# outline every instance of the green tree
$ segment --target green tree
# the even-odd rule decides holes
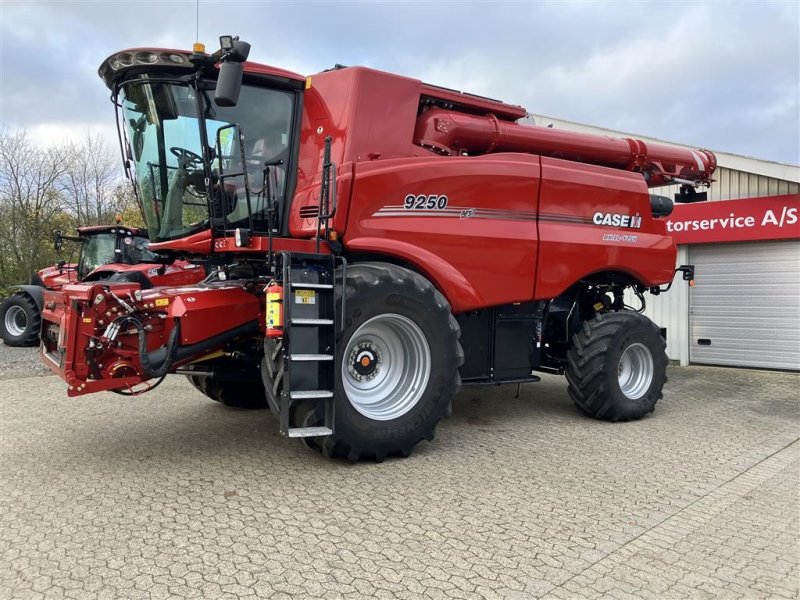
[[[120,177],[114,155],[100,135],[89,134],[79,143],[71,143],[67,145],[70,166],[60,179],[60,189],[64,197],[65,207],[74,217],[78,224],[86,226],[112,223],[116,214],[125,207],[119,204],[122,198],[115,193]]]
[[[53,255],[47,248],[52,248],[51,237],[55,222],[63,219],[67,213],[64,209],[64,199],[60,191],[60,182],[71,166],[71,153],[62,147],[42,149],[35,147],[24,132],[12,134],[0,132],[0,288],[26,280]]]

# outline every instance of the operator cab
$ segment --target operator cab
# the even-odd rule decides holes
[[[93,270],[109,264],[118,263],[133,265],[145,262],[159,262],[158,256],[148,248],[149,241],[146,230],[121,226],[96,226],[78,228],[78,236],[71,236],[63,235],[60,230],[55,232],[54,243],[55,250],[60,251],[64,240],[74,241],[80,243],[80,247],[76,271],[79,280],[85,280]]]
[[[246,58],[249,45],[226,38],[221,51],[210,56],[200,52],[124,52],[111,57],[101,66],[100,73],[110,87],[121,124],[119,128],[126,166],[137,190],[151,242],[158,244],[158,249],[169,249],[169,241],[183,239],[210,229],[213,237],[226,237],[239,227],[261,235],[280,231],[285,202],[292,183],[287,175],[296,153],[295,132],[298,128],[301,87],[298,82],[268,75],[250,74],[241,79],[242,61]],[[225,67],[239,67],[239,79],[232,85]]]

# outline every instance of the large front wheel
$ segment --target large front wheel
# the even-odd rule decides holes
[[[379,460],[391,455],[407,456],[419,441],[433,439],[438,421],[451,413],[451,398],[461,383],[458,370],[463,361],[463,353],[459,343],[460,329],[445,298],[422,276],[405,268],[383,263],[365,263],[348,267],[345,288],[345,317],[343,330],[337,341],[334,435],[314,439],[311,445],[318,447],[328,456],[346,458],[352,461],[367,458]],[[320,419],[319,412],[307,405],[294,412],[295,427],[305,426]]]
[[[38,345],[41,322],[41,314],[35,301],[27,293],[15,293],[4,300],[0,306],[0,336],[6,345],[19,347],[26,346],[33,346]]]
[[[599,314],[593,319],[584,323],[582,329],[572,337],[572,345],[568,353],[568,368],[566,374],[569,385],[568,391],[576,405],[585,413],[596,418],[611,421],[626,421],[640,418],[652,412],[661,396],[666,379],[667,357],[665,351],[665,341],[652,321],[638,313],[624,311],[613,313]]]

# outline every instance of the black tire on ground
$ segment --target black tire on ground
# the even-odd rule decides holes
[[[262,381],[271,410],[277,415],[279,413],[280,399],[280,394],[283,386],[284,364],[284,356],[282,344],[282,340],[276,340],[269,338],[265,338],[264,343],[264,356],[261,363],[261,373]]]
[[[39,341],[41,322],[41,314],[35,301],[27,293],[15,293],[4,300],[0,306],[0,335],[6,345],[15,347],[32,346],[38,345]]]
[[[344,458],[353,462],[363,459],[382,460],[388,456],[409,456],[416,444],[423,440],[433,440],[437,423],[451,412],[452,397],[460,385],[459,368],[465,359],[459,341],[460,327],[452,315],[447,301],[428,280],[411,270],[385,263],[361,263],[347,267],[345,319],[343,330],[337,339],[334,435],[303,439],[307,446],[320,450],[328,457]],[[322,410],[313,402],[300,402],[289,416],[293,427],[307,427],[322,424]],[[374,371],[358,380],[354,358],[358,357],[361,366],[366,369],[362,354],[365,349],[375,352]],[[401,385],[391,385],[388,373],[394,374]],[[353,402],[346,389],[362,396]],[[370,389],[370,381],[376,382],[377,387]],[[420,372],[429,376],[418,378]]]
[[[584,322],[580,331],[573,336],[572,343],[567,355],[568,365],[566,373],[569,394],[578,408],[583,412],[595,418],[614,422],[638,419],[652,412],[662,395],[663,387],[667,380],[666,373],[667,357],[665,351],[666,343],[655,324],[642,314],[627,311],[599,314],[594,319]]]
[[[240,368],[233,370],[228,362],[221,359],[215,359],[195,365],[198,370],[211,369],[216,368],[227,373],[226,378],[200,375],[185,375],[190,383],[202,393],[213,400],[230,407],[248,409],[262,409],[268,407],[264,388],[257,368],[248,369]]]

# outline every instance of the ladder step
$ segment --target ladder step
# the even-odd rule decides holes
[[[290,398],[293,400],[303,399],[326,398],[333,398],[333,392],[328,390],[310,390],[308,391],[294,391],[290,392]]]
[[[288,437],[292,438],[307,437],[314,437],[319,436],[330,435],[334,432],[328,427],[320,426],[321,427],[288,428]]]
[[[331,361],[334,359],[333,355],[323,354],[295,354],[288,357],[293,361]]]
[[[331,319],[324,319],[302,318],[291,318],[290,321],[292,325],[306,325],[310,326],[325,325],[333,325],[334,321]]]
[[[291,285],[292,288],[313,289],[333,289],[333,284],[310,283],[292,282]]]

